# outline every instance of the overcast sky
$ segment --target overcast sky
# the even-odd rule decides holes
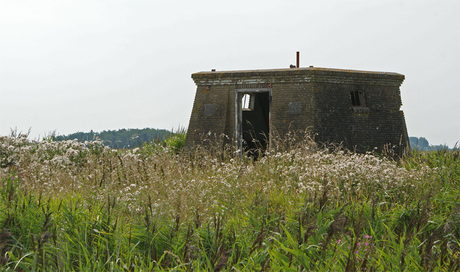
[[[196,88],[190,75],[198,71],[286,68],[295,63],[295,51],[301,51],[301,66],[308,66],[394,72],[407,76],[401,87],[403,105],[409,136],[427,137],[431,144],[448,144],[451,148],[460,138],[460,0],[325,0],[321,1],[289,0],[105,0],[52,1],[48,0],[0,0],[0,135],[9,135],[11,127],[26,133],[30,127],[32,139],[47,135],[54,131],[58,134],[146,127],[172,129],[188,126]]]

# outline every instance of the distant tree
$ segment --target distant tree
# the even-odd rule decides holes
[[[426,138],[422,137],[409,137],[409,140],[411,148],[421,151],[425,151],[430,150],[430,146],[428,141]]]
[[[435,145],[431,146],[432,150],[436,151],[445,150],[450,150],[448,146],[446,145]]]
[[[422,148],[428,148],[430,147],[429,143],[427,139],[423,137],[420,137],[418,140],[418,145]]]
[[[427,139],[423,137],[409,137],[409,140],[411,148],[416,150],[423,151],[429,151],[448,150],[452,150],[446,145],[430,145]]]
[[[418,145],[418,137],[409,137],[409,141],[411,148],[416,148]]]

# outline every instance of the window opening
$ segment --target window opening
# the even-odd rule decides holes
[[[351,96],[352,104],[354,106],[364,107],[366,106],[365,99],[365,95],[363,91],[352,91],[350,92]]]
[[[245,111],[253,111],[254,109],[254,96],[250,94],[244,94],[242,97],[242,110]]]

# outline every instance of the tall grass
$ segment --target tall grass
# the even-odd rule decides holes
[[[322,149],[315,146],[308,137],[281,145],[257,160],[232,158],[231,152],[202,149],[191,152],[181,152],[180,143],[150,144],[131,150],[112,150],[95,141],[83,143],[72,141],[30,141],[25,137],[0,137],[0,267],[5,271],[210,271],[415,271],[419,270],[450,271],[460,270],[460,176],[459,151],[417,152],[399,161],[369,154],[357,154],[335,149]]]

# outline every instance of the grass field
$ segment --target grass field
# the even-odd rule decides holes
[[[312,271],[460,271],[460,151],[415,152],[400,161],[370,154],[356,154],[338,150],[320,149],[306,139],[287,149],[273,150],[257,161],[233,158],[230,152],[203,149],[184,153],[176,145],[148,144],[132,150],[111,150],[97,141],[82,143],[74,141],[31,141],[22,136],[14,137],[0,137],[0,267],[2,271]]]

